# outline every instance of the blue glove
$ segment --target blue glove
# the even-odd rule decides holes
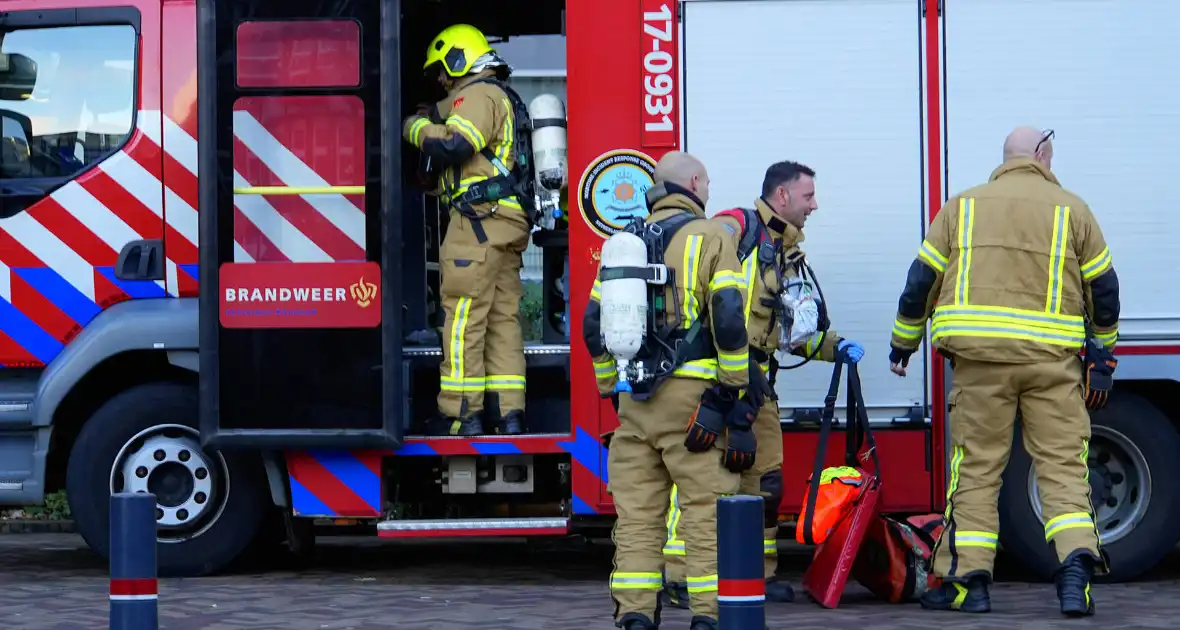
[[[620,380],[616,383],[614,391],[616,394],[622,392],[631,392],[632,390],[631,384],[627,381]]]
[[[843,355],[846,363],[856,364],[864,355],[864,348],[855,342],[847,339],[841,339],[837,344],[836,348],[837,352]]]

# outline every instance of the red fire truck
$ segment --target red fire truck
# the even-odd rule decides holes
[[[887,512],[940,512],[946,487],[946,394],[952,375],[942,358],[926,352],[903,381],[887,373],[887,342],[898,293],[929,219],[948,194],[984,180],[1000,158],[1000,139],[1015,124],[1054,126],[1059,177],[1098,212],[1124,284],[1118,384],[1107,409],[1095,413],[1090,482],[1117,581],[1151,568],[1180,537],[1180,297],[1171,278],[1180,261],[1169,240],[1180,228],[1161,186],[1180,165],[1170,145],[1180,119],[1161,90],[1160,69],[1173,65],[1166,31],[1180,9],[1166,0],[791,0],[620,0],[495,3],[429,0],[6,0],[0,14],[0,505],[32,505],[65,488],[78,531],[101,554],[108,547],[107,498],[112,491],[146,491],[157,495],[161,573],[190,576],[217,571],[261,536],[309,545],[314,524],[360,524],[385,537],[560,536],[608,524],[613,511],[600,435],[618,423],[611,406],[597,397],[587,350],[557,324],[567,307],[576,340],[602,240],[638,213],[657,158],[672,148],[693,152],[711,169],[713,210],[753,203],[766,164],[798,159],[818,169],[820,211],[809,221],[806,248],[821,278],[837,331],[867,348],[862,375],[880,446]],[[457,21],[471,23],[497,38],[564,33],[568,64],[569,220],[533,234],[544,260],[542,339],[528,346],[528,432],[520,437],[423,438],[438,386],[438,245],[447,214],[415,184],[418,155],[400,139],[401,118],[432,93],[421,72],[422,54],[434,33]],[[817,362],[779,377],[788,494],[780,507],[786,524],[797,512],[812,454],[827,367]],[[1029,458],[1017,440],[1001,495],[1003,543],[1043,576],[1052,569]],[[570,304],[555,287],[568,257]]]

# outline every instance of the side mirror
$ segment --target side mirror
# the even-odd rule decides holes
[[[37,63],[29,57],[18,53],[0,53],[0,100],[11,101],[22,101],[31,98],[37,80]]]

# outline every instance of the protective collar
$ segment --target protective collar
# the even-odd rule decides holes
[[[1026,157],[1020,157],[1008,160],[995,169],[990,176],[989,181],[994,181],[1004,176],[1015,173],[1030,174],[1035,174],[1055,184],[1060,185],[1060,183],[1056,177],[1051,171],[1038,161],[1032,158]]]
[[[694,193],[679,185],[671,182],[662,182],[655,185],[647,191],[646,196],[647,207],[650,213],[670,208],[680,208],[688,210],[701,217],[705,217],[704,204]]]
[[[780,218],[763,198],[758,198],[755,202],[755,207],[764,225],[771,234],[772,239],[781,239],[783,246],[787,248],[796,246],[804,240],[804,236],[801,230]]]

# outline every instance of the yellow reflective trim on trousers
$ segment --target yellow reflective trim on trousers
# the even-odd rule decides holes
[[[463,117],[456,114],[451,114],[446,121],[446,126],[453,128],[456,132],[463,136],[473,147],[477,153],[487,146],[487,140],[475,125]]]
[[[1047,521],[1045,527],[1045,539],[1047,543],[1057,534],[1062,531],[1069,529],[1092,529],[1096,526],[1090,514],[1083,512],[1075,512],[1061,515]]]
[[[449,341],[451,365],[450,375],[445,380],[456,386],[463,387],[467,384],[465,377],[464,364],[464,355],[465,329],[472,301],[471,297],[460,297],[456,303],[451,330],[449,332]],[[482,376],[479,383],[482,389]]]
[[[660,590],[663,586],[663,579],[661,574],[657,572],[612,572],[610,579],[610,588],[613,590]]]
[[[498,145],[494,153],[498,159],[505,163],[505,168],[510,155],[514,140],[514,123],[512,114],[513,108],[510,102],[506,99],[502,99],[502,103],[505,109],[505,118],[501,133],[502,139]]]
[[[718,591],[718,575],[714,574],[713,575],[694,577],[687,577],[686,581],[689,593],[697,593]]]
[[[918,253],[918,257],[939,273],[945,272],[949,259],[943,255],[928,241],[924,240],[921,245]]]
[[[617,372],[615,362],[611,359],[607,359],[602,361],[593,362],[595,374],[596,378],[608,378],[618,373]]]
[[[442,377],[440,380],[440,388],[442,391],[461,392],[485,392],[486,384],[484,377],[471,377],[456,379],[448,377]]]
[[[903,339],[912,340],[917,340],[921,338],[924,332],[924,326],[908,324],[896,318],[892,330],[893,334]]]
[[[717,377],[717,361],[714,359],[701,359],[687,362],[682,366],[673,371],[673,375],[678,376],[703,379],[708,380],[715,380]]]
[[[764,539],[764,555],[769,556],[777,555],[777,540],[773,539]]]
[[[515,375],[487,375],[485,378],[485,385],[486,389],[501,391],[525,391],[525,376]]]
[[[748,327],[754,293],[754,275],[757,268],[757,256],[750,254],[742,264],[742,270],[747,294],[744,307],[744,321]]]
[[[1083,475],[1083,479],[1085,483],[1087,503],[1091,516],[1096,515],[1096,511],[1093,505],[1090,492],[1088,459],[1089,447],[1089,439],[1082,439],[1082,449],[1079,457],[1085,471]],[[1094,521],[1093,528],[1097,543],[1101,544],[1101,532]]]
[[[749,355],[748,348],[739,352],[734,353],[718,351],[718,362],[720,369],[732,371],[738,370],[747,369],[749,365]]]
[[[1108,246],[1094,258],[1082,265],[1081,270],[1083,279],[1089,281],[1100,275],[1112,266],[1112,256]]]
[[[681,327],[689,329],[699,316],[699,307],[694,290],[697,284],[702,242],[704,237],[698,234],[688,235],[685,245],[682,267],[685,271],[683,285],[684,294],[682,311],[684,320]]]
[[[936,307],[932,323],[932,339],[936,340],[946,336],[986,337],[1031,340],[1068,347],[1077,347],[1084,342],[1085,330],[1081,316],[1066,316],[1049,313],[1001,307],[957,306]]]
[[[954,304],[959,305],[965,305],[969,303],[969,290],[971,259],[972,235],[975,202],[974,198],[964,198],[960,200],[958,229],[960,249],[956,279]]]
[[[668,555],[681,556],[685,555],[685,543],[678,538],[678,528],[682,514],[679,507],[678,494],[678,486],[674,484],[671,489],[669,503],[669,510],[666,519],[666,543],[663,549],[663,554]]]
[[[601,280],[595,279],[592,286],[592,290],[590,294],[591,299],[598,301],[600,301],[601,297]]]
[[[1046,293],[1045,312],[1055,314],[1060,313],[1062,298],[1063,272],[1066,257],[1065,253],[1068,243],[1070,206],[1055,206],[1055,212],[1048,271],[1048,282]]]
[[[954,542],[957,547],[975,547],[991,549],[996,549],[998,541],[998,535],[994,533],[981,531],[965,531],[956,531],[954,535]]]
[[[946,497],[947,506],[943,517],[948,520],[951,518],[953,496],[957,490],[959,479],[959,469],[963,460],[965,451],[962,446],[954,445],[952,448],[952,455],[950,469],[950,477]]]
[[[421,147],[421,131],[431,123],[427,118],[417,118],[411,125],[409,130],[410,142],[416,147]]]

